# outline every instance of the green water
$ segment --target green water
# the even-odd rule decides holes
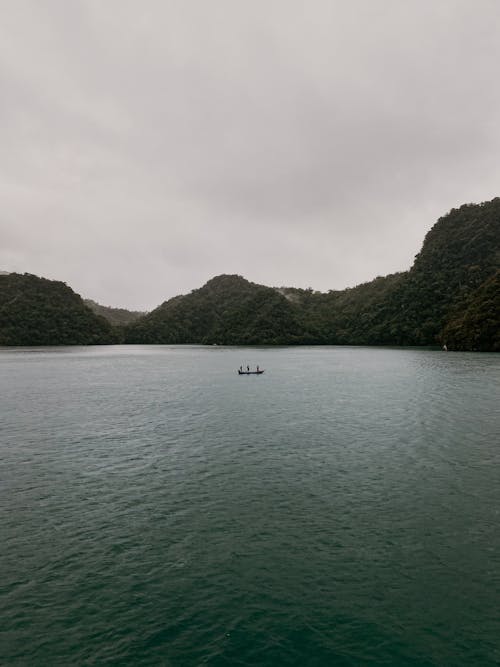
[[[273,349],[129,346],[125,347],[0,349],[0,613],[0,665],[279,665],[491,665],[500,664],[500,356],[417,350],[330,347]],[[248,363],[267,369],[263,376],[237,376],[235,369]]]

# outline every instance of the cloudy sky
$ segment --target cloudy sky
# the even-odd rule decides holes
[[[263,284],[338,289],[409,267],[426,233],[440,215],[465,202],[484,201],[500,194],[500,2],[493,0],[0,0],[0,269],[32,273],[66,281],[76,292],[106,304],[148,310],[171,296],[192,290],[219,273],[236,273]]]

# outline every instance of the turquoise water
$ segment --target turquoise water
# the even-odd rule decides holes
[[[490,665],[500,664],[500,356],[379,348],[116,347],[0,349],[0,522],[0,664],[5,665]],[[266,368],[264,376],[237,376],[235,369],[248,363]]]

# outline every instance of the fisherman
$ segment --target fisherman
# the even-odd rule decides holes
[[[250,368],[248,364],[247,367],[247,372],[250,372]]]
[[[239,369],[241,373],[242,371],[243,373],[243,368],[241,364]]]
[[[259,365],[257,365],[256,368],[257,372],[259,372]]]

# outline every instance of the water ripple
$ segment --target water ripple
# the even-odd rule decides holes
[[[2,399],[0,509],[2,528],[0,599],[3,623],[0,661],[9,665],[364,665],[492,665],[500,663],[498,608],[500,576],[499,506],[500,422],[498,394],[500,362],[495,355],[442,354],[434,351],[356,348],[270,348],[114,347],[0,352]],[[239,378],[233,371],[243,362],[267,367],[263,377]]]

